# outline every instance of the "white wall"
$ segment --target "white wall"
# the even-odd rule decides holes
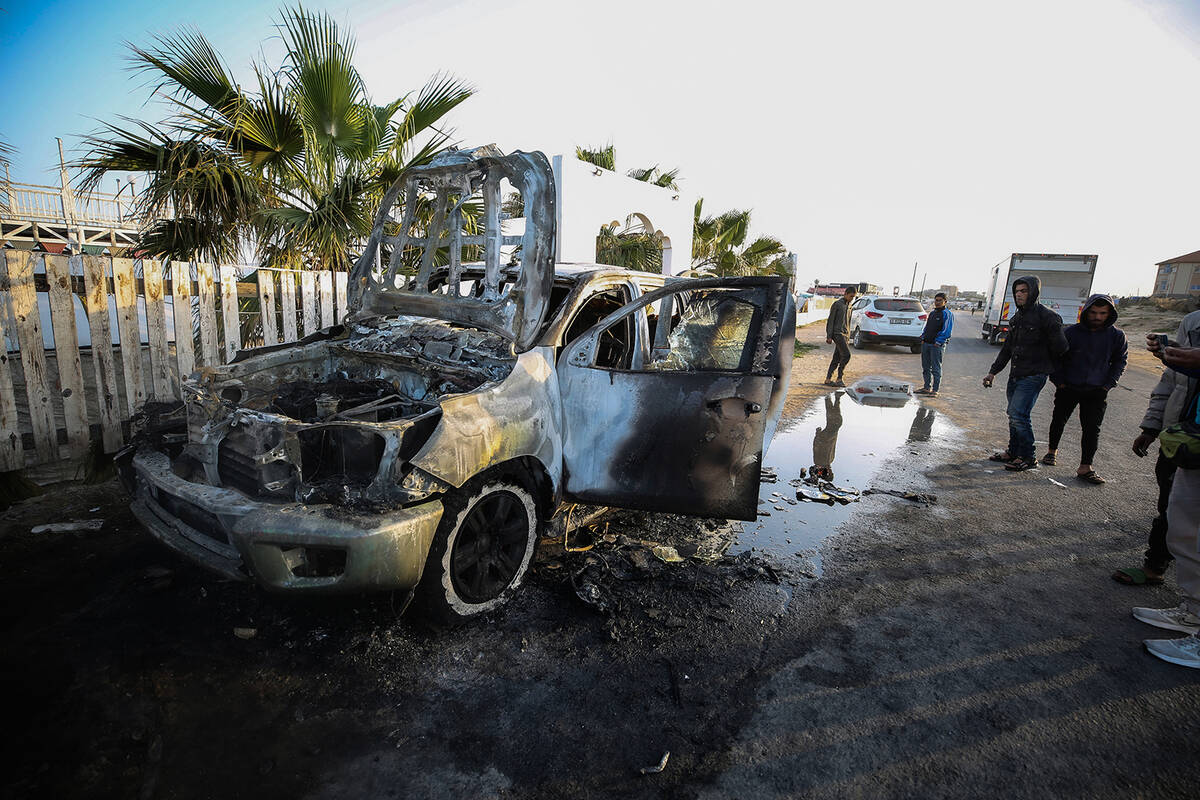
[[[602,226],[618,222],[618,229],[623,228],[629,214],[639,214],[648,229],[664,236],[664,274],[678,274],[690,268],[691,260],[694,197],[674,190],[635,180],[623,174],[598,168],[571,155],[554,155],[552,161],[557,199],[557,240],[556,257],[559,262],[576,263],[594,263],[596,256],[596,238]]]

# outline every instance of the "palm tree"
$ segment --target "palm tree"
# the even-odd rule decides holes
[[[652,183],[656,186],[678,190],[677,180],[680,170],[677,168],[665,171],[660,170],[657,164],[648,168],[640,169],[636,168],[628,171],[627,175],[639,181]]]
[[[692,258],[693,270],[700,274],[722,277],[773,274],[788,275],[785,260],[787,249],[779,240],[768,236],[759,237],[746,244],[750,228],[751,212],[747,210],[731,210],[715,216],[703,217],[703,198],[699,198],[694,207],[693,246]]]
[[[662,257],[663,251],[661,238],[652,231],[634,230],[635,224],[632,217],[626,220],[626,229],[618,233],[616,224],[602,226],[597,239],[597,249],[596,262],[637,270],[658,273],[662,272]]]
[[[579,146],[576,147],[576,156],[578,159],[610,171],[615,171],[616,167],[615,162],[615,149],[613,143],[609,143],[599,148],[587,148]]]
[[[144,172],[150,177],[140,201],[147,216],[159,220],[141,234],[138,249],[154,257],[232,260],[252,248],[262,265],[295,267],[303,263],[319,268],[346,270],[351,262],[351,249],[371,232],[374,209],[385,190],[409,167],[427,162],[449,145],[452,134],[439,123],[474,90],[452,77],[436,74],[425,86],[379,106],[373,103],[353,62],[355,43],[328,15],[297,8],[282,11],[277,27],[286,51],[282,64],[274,67],[254,63],[255,87],[238,86],[225,62],[201,34],[187,30],[156,38],[150,47],[131,46],[135,68],[156,82],[155,92],[169,103],[170,114],[158,124],[125,118],[84,139],[90,151],[76,164],[83,169],[82,189],[93,188],[109,170]]]

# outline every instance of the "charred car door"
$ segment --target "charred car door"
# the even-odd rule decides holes
[[[610,314],[566,347],[557,367],[563,406],[564,494],[580,502],[692,515],[751,520],[756,517],[762,455],[782,411],[794,346],[795,308],[786,279],[771,277],[679,281],[647,294]],[[637,332],[628,361],[617,368],[597,357],[610,330],[621,325]],[[651,347],[646,311],[652,311],[655,347]]]

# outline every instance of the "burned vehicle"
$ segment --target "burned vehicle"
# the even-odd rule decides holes
[[[372,234],[350,275],[350,312],[343,323],[292,343],[244,350],[228,365],[199,370],[187,380],[177,421],[161,420],[117,461],[136,515],[153,536],[191,560],[227,577],[254,580],[268,589],[296,592],[403,591],[438,619],[453,621],[491,610],[509,598],[526,574],[541,527],[564,501],[725,518],[754,519],[762,457],[782,410],[792,357],[795,311],[785,278],[677,279],[600,265],[555,265],[555,205],[553,173],[541,152],[504,154],[490,147],[450,153],[405,175],[384,197]],[[524,203],[524,232],[505,234],[501,211],[502,183],[519,191]],[[478,234],[463,229],[467,203],[475,203]]]

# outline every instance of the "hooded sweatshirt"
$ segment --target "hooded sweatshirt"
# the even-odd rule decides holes
[[[989,370],[992,375],[998,374],[1011,361],[1010,380],[1035,375],[1047,375],[1056,370],[1058,361],[1067,353],[1069,346],[1063,332],[1062,320],[1057,314],[1039,303],[1040,279],[1035,276],[1023,276],[1013,280],[1014,294],[1016,284],[1025,283],[1029,289],[1029,295],[1025,306],[1020,307],[1010,322],[1010,330],[999,354]]]
[[[1149,405],[1140,427],[1144,430],[1157,432],[1183,418],[1190,400],[1200,389],[1200,381],[1170,367],[1166,367],[1158,384],[1152,389]],[[1200,347],[1200,309],[1186,315],[1180,323],[1173,341],[1184,347]]]
[[[1115,326],[1118,314],[1112,297],[1102,294],[1093,294],[1087,301],[1081,313],[1081,322],[1068,326],[1064,332],[1070,348],[1066,357],[1055,372],[1051,373],[1050,378],[1056,385],[1111,389],[1116,386],[1126,366],[1128,354],[1127,340],[1123,331]],[[1098,304],[1108,304],[1111,314],[1099,330],[1093,330],[1086,324],[1086,316],[1089,309]]]

